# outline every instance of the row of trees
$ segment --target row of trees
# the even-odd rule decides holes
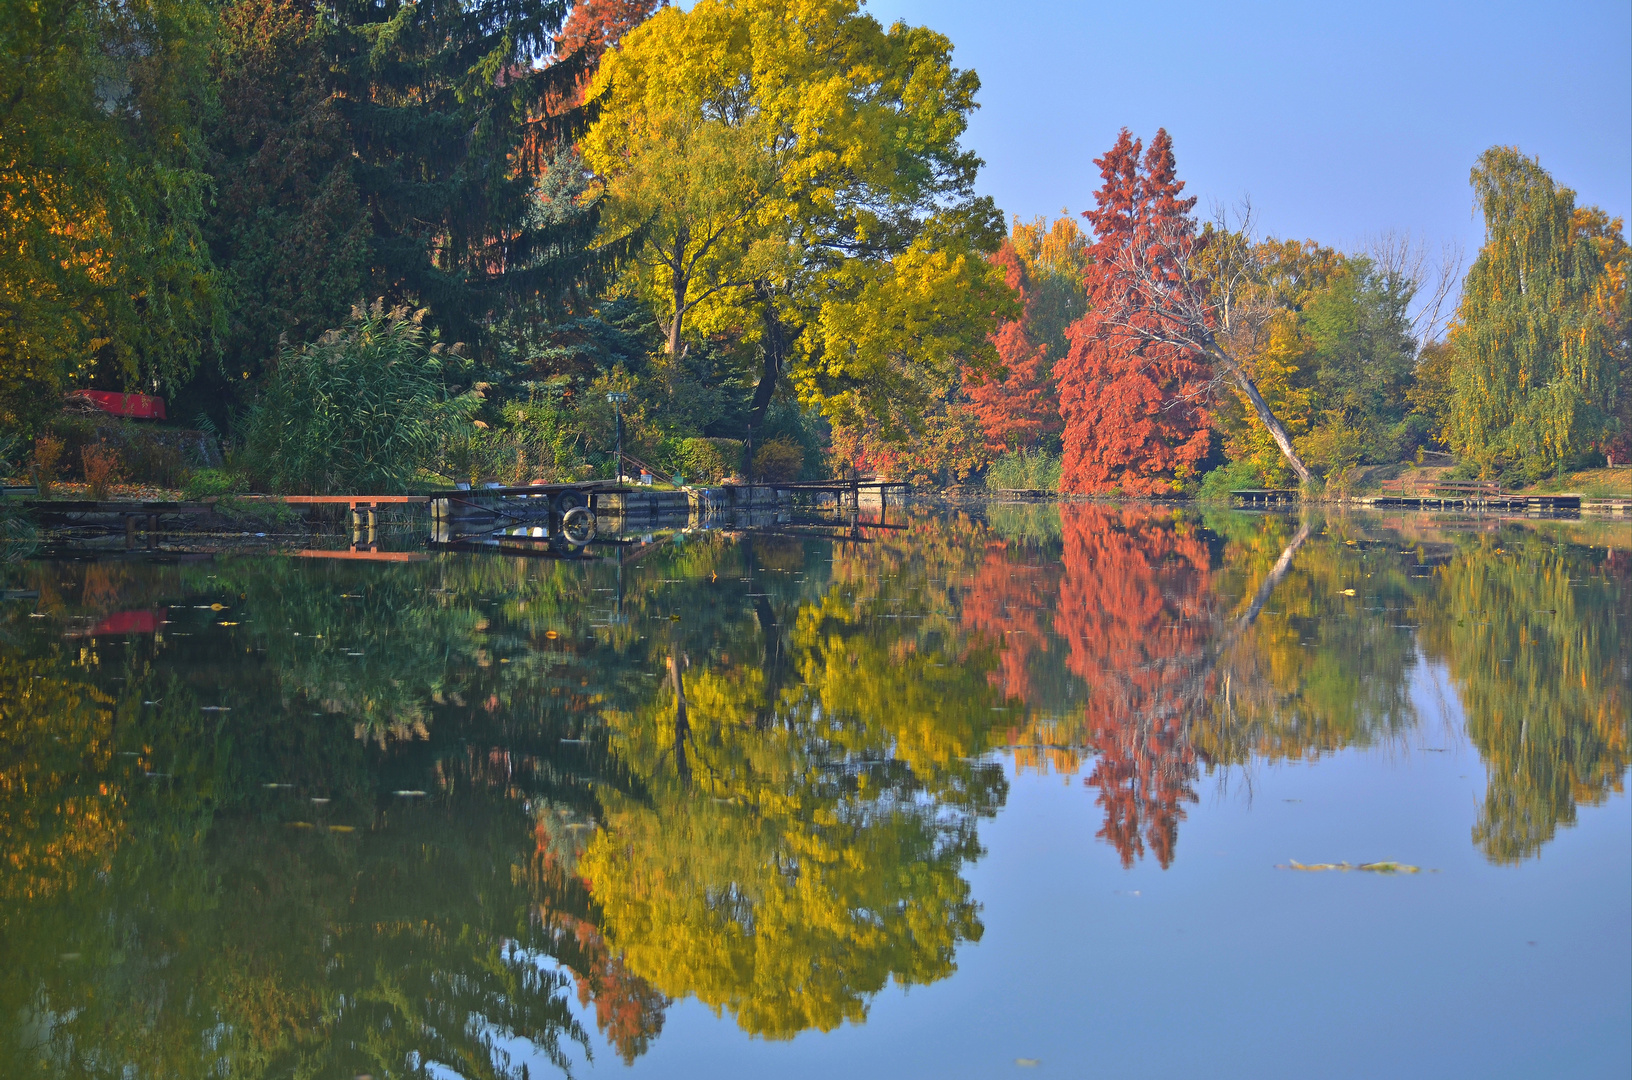
[[[1443,336],[1439,313],[1456,284],[1454,264],[1431,274],[1422,250],[1394,238],[1350,254],[1317,243],[1256,239],[1249,224],[1198,223],[1177,179],[1171,139],[1160,131],[1147,149],[1126,130],[1099,164],[1102,177],[1078,269],[1081,312],[1063,336],[1028,301],[1022,320],[1002,326],[994,338],[1008,374],[1004,383],[969,386],[964,394],[992,448],[1063,449],[1063,486],[1070,490],[1148,495],[1191,490],[1202,472],[1219,468],[1217,487],[1344,480],[1357,465],[1387,464],[1448,450],[1481,476],[1538,477],[1610,458],[1624,461],[1632,444],[1625,239],[1622,224],[1595,208],[1582,208],[1534,161],[1507,147],[1484,153],[1472,174],[1487,224],[1487,240],[1461,288],[1461,301]],[[1017,226],[999,261],[1024,297],[1037,226]],[[1054,230],[1075,231],[1063,217]]]
[[[242,0],[224,7],[174,0],[143,7],[60,0],[59,8],[7,26],[1,173],[11,248],[25,256],[0,270],[0,421],[32,435],[74,385],[161,393],[176,415],[258,443],[239,465],[273,486],[314,488],[338,482],[345,468],[267,469],[277,457],[320,458],[339,436],[363,433],[341,457],[367,457],[369,418],[350,425],[299,407],[348,342],[395,341],[346,364],[352,375],[317,396],[341,399],[369,368],[386,384],[410,369],[434,375],[443,392],[426,397],[413,377],[400,408],[426,437],[400,448],[411,467],[475,473],[583,472],[604,444],[605,390],[627,390],[634,451],[668,465],[696,463],[685,438],[779,439],[819,469],[827,418],[897,439],[918,428],[926,398],[968,370],[996,370],[992,320],[1019,312],[987,256],[1002,239],[1001,215],[972,189],[979,160],[959,145],[979,81],[952,65],[950,42],[925,28],[883,27],[848,0],[705,2],[684,12],[638,1],[315,5],[304,0]],[[384,330],[411,318],[425,333],[414,341]]]
[[[1537,476],[1628,449],[1626,246],[1621,223],[1585,207],[1516,149],[1492,148],[1473,170],[1488,233],[1446,337],[1436,316],[1456,273],[1426,283],[1421,259],[1400,243],[1363,253],[1253,237],[1249,224],[1198,223],[1164,131],[1146,147],[1125,130],[1104,157],[1086,233],[1069,220],[1004,223],[973,187],[980,160],[960,145],[979,80],[951,64],[951,43],[929,29],[880,25],[851,0],[704,0],[684,11],[647,0],[365,3],[50,0],[0,27],[0,238],[14,255],[0,269],[0,425],[31,438],[72,386],[159,391],[178,418],[256,445],[237,459],[245,479],[287,489],[385,481],[321,459],[340,436],[344,461],[396,440],[396,487],[424,471],[519,478],[603,469],[612,390],[627,391],[633,452],[686,473],[859,467],[941,482],[990,473],[1012,485],[1149,495],[1194,490],[1202,473],[1283,485],[1446,448],[1483,473]],[[299,403],[348,398],[357,379],[377,384],[414,436],[400,439],[391,407],[345,422]],[[337,354],[411,317],[424,333],[359,355],[334,386],[319,386]]]

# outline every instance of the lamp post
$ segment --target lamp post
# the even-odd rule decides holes
[[[623,432],[623,427],[621,415],[621,405],[627,402],[629,395],[625,392],[613,391],[607,393],[607,400],[614,405],[616,420],[616,440],[615,477],[618,482],[622,483],[622,455],[621,451]]]

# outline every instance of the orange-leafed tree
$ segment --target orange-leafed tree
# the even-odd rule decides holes
[[[592,66],[607,49],[614,47],[627,33],[646,20],[658,6],[658,0],[577,0],[556,38],[556,52],[564,55],[587,49],[587,59]]]
[[[1012,243],[1006,241],[990,260],[1003,269],[1008,286],[1020,298],[1023,313],[1020,319],[1002,322],[991,338],[1006,373],[1005,377],[982,379],[979,373],[965,372],[965,393],[987,439],[988,449],[998,452],[1032,446],[1043,436],[1060,432],[1062,424],[1049,372],[1047,346],[1038,341],[1031,326],[1035,297],[1026,264]]]
[[[1183,183],[1177,180],[1170,136],[1160,129],[1140,161],[1141,144],[1124,128],[1112,149],[1096,161],[1103,179],[1094,210],[1085,212],[1096,237],[1085,278],[1090,310],[1070,328],[1071,350],[1055,370],[1065,424],[1062,487],[1066,491],[1156,494],[1172,491],[1195,472],[1210,449],[1209,418],[1202,402],[1212,383],[1211,365],[1201,350],[1180,341],[1164,325],[1171,317],[1143,286],[1143,275],[1175,283],[1187,279],[1190,272],[1170,239],[1177,235],[1194,238],[1187,248],[1192,255],[1205,238],[1195,236],[1190,212],[1196,199],[1180,199]]]

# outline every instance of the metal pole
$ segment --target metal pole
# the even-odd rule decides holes
[[[621,406],[615,403],[616,425],[616,479],[621,485],[623,476],[622,467],[622,456],[621,449],[623,434],[623,428],[621,416]]]

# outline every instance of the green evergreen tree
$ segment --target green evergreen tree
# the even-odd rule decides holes
[[[1605,434],[1615,390],[1610,344],[1595,295],[1603,269],[1594,247],[1572,227],[1575,192],[1558,186],[1538,162],[1509,147],[1492,147],[1481,156],[1470,177],[1486,220],[1486,242],[1467,277],[1453,335],[1452,408],[1447,435],[1453,449],[1478,465],[1485,476],[1512,469],[1532,478],[1566,469]]]
[[[563,201],[550,168],[582,126],[582,109],[571,105],[586,54],[555,55],[555,37],[568,13],[566,0],[386,2],[347,0],[328,6],[305,0],[240,0],[225,11],[215,61],[219,100],[209,125],[212,170],[218,193],[209,229],[212,252],[231,282],[231,324],[216,367],[191,387],[198,406],[227,411],[284,345],[300,346],[339,324],[358,301],[424,308],[443,337],[468,343],[484,371],[507,360],[498,330],[557,314],[577,287],[600,285],[600,271],[618,252],[591,249],[599,207],[576,190]]]

